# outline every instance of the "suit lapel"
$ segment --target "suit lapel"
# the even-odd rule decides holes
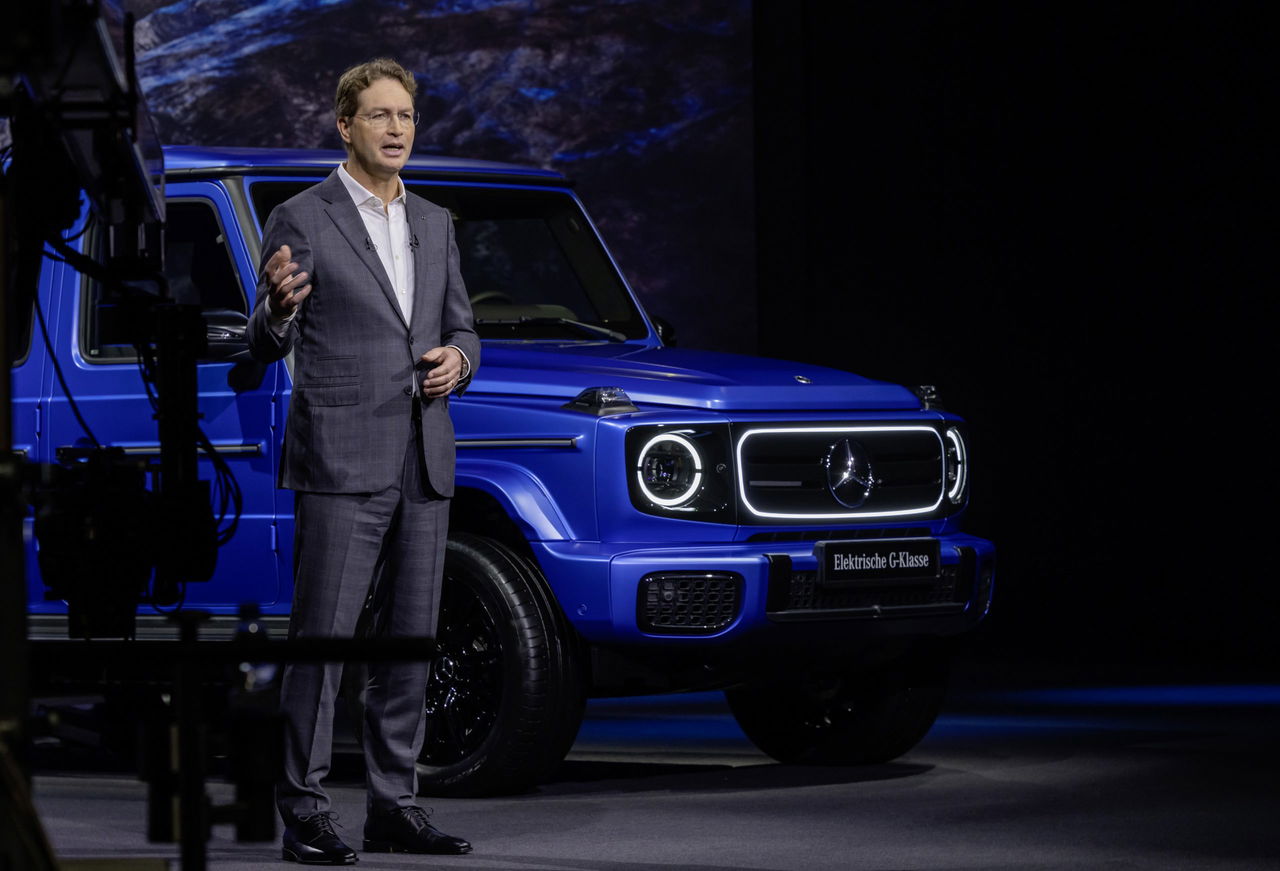
[[[414,268],[414,292],[413,319],[415,332],[425,331],[430,302],[428,298],[428,277],[433,266],[430,260],[430,253],[439,243],[431,229],[431,222],[420,198],[411,193],[406,198],[406,213],[408,217],[411,242],[415,239],[417,244],[412,245]]]
[[[319,193],[326,203],[325,211],[348,242],[360,261],[367,267],[398,318],[404,323],[403,315],[389,278],[370,240],[364,223],[346,188],[335,171],[320,186]]]

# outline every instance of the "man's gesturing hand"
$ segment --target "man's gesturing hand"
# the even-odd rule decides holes
[[[422,382],[422,393],[425,398],[434,398],[447,395],[456,387],[461,374],[462,356],[458,349],[450,346],[433,348],[420,357],[428,370],[427,376]]]
[[[270,284],[268,303],[268,312],[276,318],[290,317],[311,289],[311,284],[302,284],[308,277],[307,272],[294,272],[299,268],[299,264],[291,260],[291,251],[289,245],[282,245],[268,260],[264,270]]]

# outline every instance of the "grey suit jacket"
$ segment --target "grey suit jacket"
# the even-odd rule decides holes
[[[480,347],[460,269],[451,216],[446,210],[408,192],[406,211],[411,234],[419,240],[414,252],[415,284],[412,324],[406,324],[383,266],[368,241],[364,223],[336,171],[325,180],[275,207],[266,223],[257,297],[247,333],[252,354],[263,363],[277,360],[294,351],[293,388],[280,467],[280,486],[310,492],[355,493],[379,491],[399,481],[411,425],[412,402],[426,371],[418,358],[433,347],[454,344],[463,350],[471,364],[469,378],[479,365]],[[285,243],[312,287],[282,339],[271,330],[266,303],[270,285],[263,273],[267,259]],[[432,487],[443,497],[453,494],[455,447],[446,397],[422,402],[424,464]]]

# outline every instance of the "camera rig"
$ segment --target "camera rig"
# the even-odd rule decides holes
[[[174,304],[164,276],[164,167],[160,143],[142,96],[134,66],[133,15],[124,13],[118,0],[55,0],[15,5],[0,32],[0,116],[8,119],[9,142],[0,153],[0,352],[7,374],[0,382],[0,660],[6,664],[0,672],[0,866],[53,868],[56,864],[31,803],[20,756],[24,742],[29,664],[26,618],[23,525],[31,504],[46,596],[67,601],[70,636],[131,638],[139,603],[180,604],[184,585],[212,577],[220,536],[211,504],[209,482],[198,479],[197,446],[201,441],[195,366],[206,345],[200,307]],[[59,259],[101,285],[105,299],[127,312],[144,382],[153,401],[161,447],[159,463],[149,468],[98,441],[56,372],[86,437],[51,462],[34,463],[13,453],[12,374],[14,355],[37,325],[49,342],[38,293],[43,259]],[[91,257],[64,235],[86,214],[96,236]],[[196,849],[197,825],[186,825],[183,865],[203,868],[203,853]],[[199,751],[192,731],[180,729],[184,759]],[[203,804],[194,797],[183,801],[184,817],[199,821]]]
[[[180,604],[184,584],[209,580],[216,561],[218,533],[211,506],[209,482],[198,479],[197,451],[196,362],[205,350],[204,326],[198,307],[173,303],[164,276],[164,165],[159,140],[141,94],[134,67],[133,20],[114,3],[64,0],[47,4],[22,4],[17,23],[0,42],[0,73],[11,77],[0,94],[0,113],[10,117],[10,137],[2,190],[8,230],[4,238],[6,291],[1,356],[11,362],[14,339],[32,331],[33,312],[42,335],[47,332],[36,292],[43,258],[60,259],[101,285],[104,299],[125,313],[157,420],[161,447],[159,463],[143,470],[122,452],[100,444],[68,393],[68,401],[85,434],[78,445],[41,465],[27,464],[19,475],[34,510],[41,572],[48,598],[67,601],[69,633],[74,637],[132,637],[138,603]],[[86,211],[97,237],[93,256],[77,249],[65,236]],[[0,453],[11,454],[11,384],[6,378],[0,401]]]

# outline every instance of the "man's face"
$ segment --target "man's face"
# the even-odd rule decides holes
[[[337,119],[340,134],[349,147],[350,159],[373,178],[385,179],[396,175],[405,164],[411,151],[415,130],[413,124],[400,120],[403,115],[413,116],[414,108],[411,96],[400,83],[392,79],[384,78],[375,81],[358,95],[356,116]],[[369,118],[384,115],[388,123],[381,125]]]

